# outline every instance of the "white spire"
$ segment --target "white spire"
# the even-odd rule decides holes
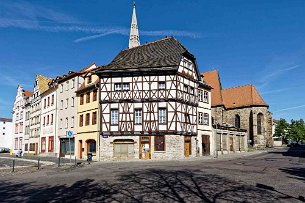
[[[134,1],[133,10],[132,19],[130,31],[129,45],[129,49],[130,48],[136,47],[140,45],[139,35],[137,22],[136,13],[136,6]]]

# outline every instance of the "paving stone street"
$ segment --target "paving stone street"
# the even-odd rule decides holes
[[[220,157],[216,159],[194,159],[179,161],[150,161],[116,162],[86,164],[78,167],[63,167],[47,166],[40,170],[20,175],[12,174],[0,177],[0,195],[3,202],[120,202],[304,202],[305,190],[305,150],[301,148],[282,148],[263,152]]]

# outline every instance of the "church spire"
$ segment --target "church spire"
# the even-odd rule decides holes
[[[140,45],[139,34],[137,22],[136,13],[136,6],[134,1],[133,10],[132,19],[130,31],[129,45],[129,49],[130,48],[136,47]]]

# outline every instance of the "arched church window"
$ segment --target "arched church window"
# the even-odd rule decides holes
[[[263,114],[261,113],[260,112],[257,116],[257,134],[260,134],[258,135],[262,134],[262,126]]]
[[[240,128],[240,116],[239,115],[235,115],[235,126],[236,128]]]

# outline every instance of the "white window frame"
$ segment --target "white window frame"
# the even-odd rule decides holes
[[[209,103],[209,95],[208,91],[204,91],[204,96],[203,100],[205,103]]]
[[[203,123],[203,113],[201,112],[199,112],[198,119],[198,124],[202,125]]]
[[[159,122],[159,124],[166,124],[166,120],[167,118],[166,113],[167,115],[167,109],[165,108],[159,108],[159,112],[158,110],[159,114],[158,116]]]
[[[137,125],[142,124],[142,109],[135,109],[135,124],[139,124]]]
[[[74,107],[75,105],[75,98],[73,96],[71,99],[71,107]]]
[[[114,90],[117,91],[121,91],[122,89],[122,84],[120,83],[115,83],[114,86]]]
[[[123,83],[122,86],[122,90],[125,91],[129,91],[130,89],[130,84],[128,83]]]
[[[209,114],[208,113],[204,113],[203,120],[203,125],[209,125]]]
[[[118,109],[111,109],[111,118],[110,119],[111,125],[118,125],[119,121],[119,114]]]
[[[158,85],[158,89],[161,90],[165,90],[166,88],[166,83],[164,82],[159,82]]]

